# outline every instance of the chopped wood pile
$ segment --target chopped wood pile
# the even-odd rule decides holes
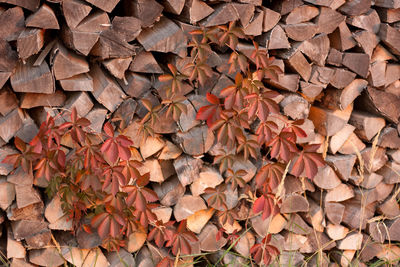
[[[76,107],[78,115],[92,121],[91,130],[100,134],[105,121],[111,121],[120,132],[130,137],[140,153],[134,157],[143,162],[142,172],[150,172],[151,185],[160,200],[153,212],[162,222],[187,220],[187,227],[199,239],[192,254],[210,253],[205,256],[209,262],[237,266],[246,263],[255,242],[272,232],[272,242],[281,253],[273,265],[296,266],[306,262],[312,266],[367,266],[374,262],[397,263],[400,259],[400,210],[398,202],[400,189],[400,0],[207,0],[0,0],[0,162],[8,155],[15,153],[14,137],[30,143],[48,114],[55,117],[57,125],[69,120],[69,111]],[[158,76],[171,72],[168,63],[183,67],[188,56],[190,32],[201,28],[227,24],[236,20],[246,36],[250,36],[275,59],[275,63],[284,73],[266,81],[267,87],[280,92],[284,96],[277,100],[283,114],[294,120],[306,120],[301,127],[308,134],[299,143],[321,144],[318,152],[323,153],[327,165],[318,169],[315,179],[299,179],[289,174],[284,179],[279,213],[269,220],[262,220],[262,215],[252,213],[250,201],[241,188],[233,190],[229,185],[224,193],[229,208],[235,211],[234,224],[221,219],[220,212],[207,206],[208,190],[222,184],[226,176],[221,174],[214,160],[221,155],[216,139],[205,123],[195,119],[200,107],[207,105],[206,93],[220,94],[221,90],[234,84],[235,77],[229,69],[229,52],[214,47],[208,62],[212,69],[204,84],[184,83],[185,109],[175,122],[165,115],[155,126],[155,134],[142,143],[137,134],[140,121],[149,112],[146,103],[157,105],[168,99],[165,84]],[[66,262],[79,266],[140,266],[156,266],[167,252],[146,241],[146,232],[136,231],[125,248],[117,252],[108,252],[99,246],[99,236],[80,230],[74,232],[71,220],[66,219],[59,198],[48,199],[45,192],[46,182],[4,163],[0,163],[0,257],[11,266],[61,266]],[[233,158],[233,171],[246,170],[243,180],[251,184],[258,170],[265,163],[259,153],[259,160]],[[223,253],[229,246],[228,239],[216,239],[221,227],[229,234],[236,234],[241,237],[229,253]],[[250,42],[238,42],[238,50],[249,58],[254,48]],[[62,140],[67,148],[69,141]],[[193,265],[193,256],[188,262]]]

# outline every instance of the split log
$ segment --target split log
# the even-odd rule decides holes
[[[188,0],[190,1],[186,1],[180,16],[185,21],[190,23],[193,24],[205,18],[214,12],[214,9],[212,8],[204,2],[200,0]]]
[[[287,36],[291,39],[295,41],[304,41],[312,38],[316,33],[317,35],[318,26],[315,24],[307,22],[307,23],[284,25],[283,28],[285,31]]]
[[[399,122],[400,106],[400,98],[390,93],[383,91],[375,89],[369,86],[366,91],[366,92],[360,100],[360,108],[367,111],[383,116],[387,119],[397,124]]]
[[[183,32],[175,23],[168,19],[163,17],[163,18],[151,28],[145,30],[141,32],[137,39],[141,45],[145,48],[146,51],[171,52],[180,55],[186,55],[186,38]]]
[[[356,160],[356,156],[354,155],[327,155],[326,159],[327,163],[331,165],[339,176],[340,176],[341,180],[347,181],[350,178],[352,170]]]
[[[182,186],[179,179],[175,176],[173,176],[165,181],[161,184],[153,184],[153,188],[157,195],[160,200],[160,203],[165,206],[171,206],[176,204],[180,198],[184,195],[185,191],[185,187]]]
[[[206,153],[211,147],[214,142],[214,134],[210,131],[209,131],[207,127],[203,125],[203,126],[194,127],[187,132],[183,133],[178,132],[176,135],[177,142],[181,145],[183,151],[187,154],[197,156],[195,155],[200,155]]]
[[[353,133],[352,132],[350,136],[338,151],[339,153],[344,154],[357,154],[358,152],[363,150],[366,146],[357,136],[357,135]]]
[[[10,79],[12,87],[15,92],[38,93],[42,93],[49,94],[54,93],[54,83],[53,76],[48,65],[44,60],[40,66],[33,66],[32,60],[28,60],[26,64],[22,62],[18,62],[15,72],[11,75]]]
[[[59,80],[59,82],[61,86],[64,91],[93,91],[93,80],[91,76],[87,73],[82,73],[84,74],[79,74],[66,79]]]
[[[343,216],[345,209],[345,205],[344,205],[340,203],[334,203],[326,202],[324,206],[324,207],[326,214],[327,219],[331,222],[336,225],[338,225],[342,222]]]
[[[41,106],[51,106],[55,107],[58,106],[63,106],[65,102],[66,98],[65,94],[61,91],[60,90],[56,90],[56,92],[52,94],[45,94],[27,93],[23,94],[20,100],[20,107],[26,109],[28,109]]]
[[[73,77],[73,76],[88,72],[89,70],[89,65],[84,57],[76,55],[77,54],[68,51],[63,45],[59,44],[55,46],[53,53],[54,55],[52,60],[53,64],[53,70],[56,80],[62,80]]]
[[[366,13],[355,16],[350,17],[345,21],[349,24],[356,27],[375,33],[375,34],[379,32],[380,24],[380,19],[378,14],[375,9],[371,9],[366,12]]]
[[[343,56],[343,62],[342,60],[343,65],[353,71],[357,74],[364,78],[367,78],[368,73],[369,69],[369,57],[367,54],[359,53],[344,53]]]
[[[129,70],[134,71],[132,72],[150,73],[161,74],[164,72],[163,71],[158,64],[151,52],[142,51],[133,57],[132,63],[130,65]]]
[[[329,150],[332,154],[336,154],[336,153],[343,145],[353,132],[355,128],[355,127],[349,124],[345,124],[342,129],[332,136],[329,143]]]
[[[100,103],[106,107],[109,111],[114,112],[121,103],[126,96],[117,83],[110,77],[105,73],[103,71],[97,64],[92,65],[89,73],[93,79],[93,89],[92,94],[96,99]]]
[[[0,116],[0,138],[2,138],[5,142],[9,142],[10,139],[13,138],[18,131],[22,126],[23,124],[22,117],[18,108],[10,112],[5,116]]]
[[[190,187],[193,196],[198,196],[204,193],[206,188],[214,188],[218,185],[222,183],[224,180],[218,171],[212,168],[203,167],[199,174],[198,178],[194,180]]]
[[[157,22],[160,17],[163,9],[163,6],[156,1],[154,0],[137,0],[133,1],[125,1],[124,4],[125,13],[130,16],[133,16],[141,20],[142,24],[143,25],[141,26],[146,28],[152,26],[156,20]]]
[[[5,116],[13,110],[18,107],[18,101],[16,96],[13,92],[10,87],[6,85],[0,89],[0,114],[3,116]]]
[[[400,147],[400,138],[397,129],[388,126],[384,128],[379,136],[378,141],[378,146],[380,146],[386,148],[395,149],[399,149]]]
[[[109,13],[112,11],[119,2],[121,0],[86,0],[86,1],[99,8]]]
[[[121,36],[124,41],[129,42],[130,42],[136,39],[136,37],[140,34],[142,22],[138,18],[132,17],[123,17],[115,16],[112,21],[112,29]]]
[[[336,68],[333,70],[335,70],[333,75],[329,83],[336,88],[341,89],[346,87],[350,85],[353,81],[356,75],[356,74],[352,72],[345,69],[340,68]],[[329,55],[328,57],[327,61],[329,59]],[[333,49],[329,50],[332,51],[332,50]]]
[[[341,225],[337,225],[329,223],[328,222],[327,228],[326,226],[328,236],[333,240],[340,240],[346,237],[349,231],[349,229]]]
[[[93,47],[97,42],[99,38],[101,32],[109,28],[110,22],[108,15],[104,12],[96,11],[84,18],[79,24],[76,28],[71,28],[64,26],[61,33],[64,43],[67,47],[76,51],[86,56],[88,55]]]
[[[178,201],[174,208],[174,216],[177,222],[187,218],[191,215],[200,210],[206,209],[207,208],[204,201],[201,197],[197,196],[186,195],[182,197],[178,200]]]
[[[68,110],[72,110],[73,108],[77,108],[77,113],[80,117],[84,117],[92,108],[94,104],[89,96],[86,92],[73,92],[66,101],[64,108]],[[64,116],[68,119],[69,117],[69,113],[67,116]]]
[[[376,11],[378,12],[380,20],[384,22],[391,23],[395,22],[400,21],[400,11],[397,7],[397,9],[387,8],[377,8]],[[380,5],[376,3],[375,3],[376,6]],[[380,2],[379,0],[378,2]]]
[[[54,12],[48,5],[44,4],[37,10],[37,11],[28,17],[26,19],[25,23],[27,27],[32,27],[46,29],[60,29],[57,18]]]
[[[318,29],[317,33],[322,33],[329,34],[333,32],[345,19],[346,17],[340,13],[328,7],[321,7],[319,16],[316,19],[316,24],[318,25]]]
[[[352,34],[347,26],[346,22],[344,21],[339,24],[338,28],[329,35],[330,42],[332,47],[338,50],[343,51],[353,48],[356,44],[356,42],[353,38]]]
[[[308,58],[320,66],[323,66],[328,55],[330,46],[329,43],[329,39],[327,35],[325,34],[320,34],[316,36],[309,40],[304,41],[299,48]]]
[[[7,9],[6,11],[1,14],[0,15],[0,33],[3,39],[7,41],[12,41],[17,39],[20,34],[25,28],[25,23],[24,14],[22,8],[18,7],[14,7],[14,8]]]
[[[280,210],[283,213],[290,213],[303,212],[307,212],[309,209],[309,205],[307,201],[303,196],[295,194],[294,194],[285,198],[282,203]]]
[[[297,7],[291,11],[288,15],[285,20],[286,24],[296,24],[309,21],[315,17],[319,15],[319,11],[317,7],[307,5],[303,5],[298,7]]]
[[[130,44],[122,37],[118,33],[111,29],[109,29],[102,32],[101,33],[98,40],[91,50],[90,53],[91,55],[96,56],[103,60],[111,58],[119,58],[130,57],[135,54],[136,46]]]
[[[352,0],[348,1],[338,9],[338,10],[346,15],[351,16],[357,16],[365,13],[369,10],[371,6],[371,2],[367,0]]]
[[[108,71],[115,77],[119,79],[125,79],[125,72],[129,67],[132,60],[131,56],[127,58],[118,58],[110,59],[103,61],[103,64]]]
[[[312,120],[318,132],[326,136],[331,136],[335,134],[341,130],[345,126],[349,119],[351,114],[352,109],[352,105],[350,105],[344,110],[331,110],[312,106],[310,109],[309,119]]]
[[[55,247],[49,247],[47,248],[31,250],[29,252],[29,258],[31,263],[44,266],[49,266],[51,265],[56,266],[64,264],[64,260]]]
[[[371,57],[375,48],[378,44],[380,40],[378,36],[375,34],[371,32],[367,31],[359,31],[352,34],[354,38],[361,47],[365,53]]]
[[[303,54],[299,51],[290,56],[287,60],[288,65],[293,69],[306,81],[308,81],[311,75],[311,70],[312,70],[311,66],[306,59]]]
[[[286,35],[284,31],[281,26],[277,25],[272,29],[272,30],[265,34],[268,41],[268,48],[269,50],[274,49],[287,49],[291,47]]]
[[[22,31],[18,38],[17,39],[17,50],[20,58],[24,60],[33,55],[38,53],[42,48],[44,44],[44,30],[42,29],[27,29],[23,31]]]
[[[80,22],[89,14],[92,9],[92,7],[88,4],[87,3],[80,0],[70,0],[66,1],[62,1],[62,9],[64,17],[66,21],[66,22],[70,28],[74,28],[77,27]]]
[[[380,28],[379,35],[379,36],[382,41],[391,51],[392,52],[397,55],[400,55],[400,33],[397,29],[392,27],[385,23],[383,23]]]

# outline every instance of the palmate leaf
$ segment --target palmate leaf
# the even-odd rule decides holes
[[[266,142],[266,146],[271,146],[271,150],[270,154],[272,158],[274,158],[282,160],[285,162],[287,162],[293,157],[294,153],[298,152],[295,142],[296,139],[295,134],[287,132],[281,132],[279,135],[275,136],[272,140],[267,143]]]
[[[124,160],[129,160],[130,156],[131,158],[131,153],[129,148],[132,144],[132,140],[131,142],[126,136],[120,135],[116,137],[114,135],[114,130],[112,126],[109,122],[106,122],[103,128],[108,138],[103,144],[101,147],[101,152],[105,154],[111,163],[115,163],[116,162],[118,158],[120,158]]]
[[[168,223],[164,223],[161,221],[156,221],[153,228],[149,233],[146,240],[150,241],[154,240],[157,246],[159,247],[163,247],[165,242],[168,240],[172,239],[173,236],[176,230],[173,226],[174,222],[172,221],[166,222]]]
[[[254,260],[257,264],[261,264],[262,262],[267,266],[271,263],[274,258],[280,254],[279,250],[274,246],[269,244],[271,237],[269,233],[262,241],[261,243],[258,243],[254,245],[253,246],[250,250],[250,252],[252,255]]]
[[[109,236],[115,238],[122,234],[123,228],[126,224],[126,222],[121,214],[117,213],[118,212],[113,212],[110,210],[106,211],[97,215],[91,220],[91,223],[92,227],[97,228],[97,231],[99,235],[102,239],[104,239]]]
[[[274,91],[266,91],[260,94],[254,93],[252,93],[244,97],[249,101],[248,110],[248,118],[250,119],[254,117],[254,115],[258,115],[257,116],[260,120],[262,122],[266,121],[270,113],[274,113],[275,114],[279,113],[279,107],[277,103],[272,99],[280,94]]]
[[[298,177],[302,174],[305,169],[306,175],[309,179],[313,179],[315,175],[316,175],[318,171],[318,167],[322,167],[326,165],[321,155],[315,152],[319,147],[320,145],[318,144],[316,145],[308,145],[304,146],[303,150],[298,157],[294,163],[292,168],[290,171],[291,174]]]
[[[191,254],[192,250],[190,242],[197,242],[198,240],[194,233],[190,231],[186,228],[187,223],[186,220],[182,220],[179,225],[176,232],[175,232],[170,240],[166,243],[166,247],[172,247],[172,251],[173,255],[177,255],[179,250],[181,255],[186,255]]]
[[[258,172],[255,179],[256,179],[256,184],[257,188],[261,189],[265,193],[271,192],[276,188],[277,188],[282,178],[285,169],[283,165],[279,163],[268,163],[268,164],[262,167]]]
[[[174,259],[171,258],[167,256],[168,257],[164,257],[156,266],[157,267],[173,267],[175,266],[175,262]]]
[[[279,208],[278,207],[275,203],[274,196],[273,194],[264,194],[255,201],[253,205],[253,212],[256,214],[260,212],[262,212],[262,219],[264,220],[270,216],[272,215],[273,216],[279,212]]]
[[[204,106],[200,108],[196,116],[196,120],[206,120],[207,122],[208,127],[211,127],[215,121],[219,119],[220,117],[221,110],[219,98],[214,95],[210,93],[207,93],[206,97],[209,103],[210,101],[211,105]]]

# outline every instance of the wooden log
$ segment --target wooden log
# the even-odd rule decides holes
[[[335,111],[327,109],[312,106],[310,109],[309,119],[312,120],[318,132],[326,136],[331,136],[335,134],[341,130],[348,121],[350,117],[352,109],[351,105],[344,110],[335,110]]]
[[[298,7],[297,7],[290,12],[286,18],[285,21],[286,24],[296,24],[309,21],[315,17],[319,15],[319,11],[317,7],[307,5],[303,5]]]
[[[140,44],[144,47],[146,51],[171,52],[179,55],[186,54],[186,38],[182,30],[174,23],[170,20],[166,18],[162,18],[159,22],[154,25],[151,29],[147,29],[141,32],[141,33],[137,38]]]
[[[138,18],[132,17],[123,17],[115,16],[112,21],[112,29],[122,37],[122,39],[126,41],[126,42],[130,42],[136,39],[136,37],[140,34],[142,22]]]
[[[68,110],[72,110],[73,108],[77,108],[77,113],[80,117],[84,117],[92,108],[94,105],[91,99],[87,93],[83,91],[84,92],[75,92],[69,95],[69,96],[65,104],[64,108]]]
[[[396,9],[400,8],[400,4],[399,1],[395,0],[378,0],[375,2],[375,6],[383,7],[388,8]]]
[[[399,149],[400,147],[400,138],[397,129],[388,126],[384,128],[383,129],[378,139],[378,146],[386,148],[395,149]]]
[[[356,74],[352,72],[345,69],[339,68],[335,68],[334,71],[334,73],[329,83],[336,88],[341,89],[345,88],[346,89],[353,82],[356,75]],[[346,94],[342,93],[341,95],[347,95],[347,92]]]
[[[367,54],[361,53],[344,53],[343,58],[343,65],[353,71],[357,74],[364,78],[367,78],[368,73],[369,69],[369,57]]]
[[[379,17],[382,22],[391,23],[395,22],[400,21],[400,9],[384,8],[376,8],[377,13],[378,11]]]
[[[37,11],[28,17],[26,19],[25,23],[27,27],[33,27],[45,29],[60,29],[57,18],[54,12],[48,5],[44,4],[37,10]]]
[[[295,120],[301,119],[305,119],[308,117],[310,106],[308,102],[302,97],[297,94],[286,94],[285,98],[279,103],[282,109],[284,114]]]
[[[346,17],[340,13],[328,7],[321,7],[319,16],[315,19],[317,26],[318,24],[318,29],[317,33],[322,33],[329,34],[333,32],[345,19]]]
[[[339,203],[332,203],[326,202],[324,206],[326,214],[327,219],[331,222],[336,225],[339,225],[342,221],[345,208],[345,207],[343,204]]]
[[[35,11],[39,8],[40,2],[40,0],[1,0],[0,2],[2,3],[6,3],[19,6],[29,10],[31,11]]]
[[[27,93],[23,94],[20,100],[20,107],[26,109],[28,109],[41,106],[47,106],[52,107],[63,106],[65,102],[66,98],[65,94],[60,90],[56,90],[55,93],[51,94],[45,94]]]
[[[97,42],[99,38],[101,32],[109,28],[110,22],[108,15],[104,12],[96,11],[91,14],[82,20],[76,28],[71,28],[64,26],[62,28],[62,38],[64,43],[67,47],[76,51],[86,56],[88,55],[93,47]]]
[[[79,74],[66,79],[60,80],[59,81],[59,82],[61,86],[64,91],[93,91],[93,80],[91,76],[87,73],[82,73],[84,74]]]
[[[215,187],[223,182],[223,178],[222,177],[218,171],[212,168],[203,167],[199,174],[198,178],[194,180],[190,187],[193,196],[198,196],[204,193],[205,193],[205,189],[209,187],[211,188],[215,188]]]
[[[18,60],[18,56],[16,52],[14,51],[6,40],[0,39],[0,72],[0,85],[4,85],[8,78],[14,70],[17,64]]]
[[[354,192],[351,186],[341,183],[341,184],[334,188],[328,191],[325,197],[325,201],[330,202],[341,202],[350,199],[354,197]]]
[[[144,95],[151,87],[151,82],[146,76],[138,74],[132,72],[128,72],[126,76],[126,85],[124,81],[120,80],[117,80],[124,91],[124,92],[130,96],[135,97],[140,97]]]
[[[12,92],[11,88],[7,85],[0,89],[0,114],[3,116],[5,116],[13,110],[18,107],[18,101],[16,95]]]
[[[323,86],[310,83],[305,83],[307,82],[300,81],[300,84],[301,90],[303,94],[306,98],[308,100],[311,102],[320,94],[323,89]]]
[[[351,25],[377,34],[379,32],[380,24],[381,22],[378,14],[375,9],[370,9],[364,14],[354,16],[347,18],[346,22]]]
[[[52,263],[51,264],[56,266],[59,265],[63,264],[65,262],[64,260],[55,247],[49,247],[47,248],[31,250],[29,252],[29,258],[31,263],[39,265],[45,266],[50,262]]]
[[[54,49],[53,53],[54,55],[52,60],[53,64],[53,72],[56,80],[61,80],[69,78],[79,74],[85,73],[89,71],[89,65],[85,58],[69,51],[61,44],[57,44]]]
[[[232,5],[236,11],[240,21],[244,28],[244,29],[249,26],[250,23],[254,18],[257,13],[254,5],[250,4],[232,3]],[[262,20],[261,23],[262,24],[263,24]]]
[[[108,109],[109,111],[114,112],[121,103],[126,96],[117,83],[110,77],[105,73],[103,71],[97,64],[93,64],[91,68],[89,73],[93,78],[93,89],[92,94],[96,99],[100,103]]]
[[[240,19],[240,17],[237,10],[233,4],[229,3],[223,3],[215,7],[215,8],[213,13],[200,23],[201,26],[205,27],[209,27],[223,24]]]
[[[336,154],[336,153],[342,146],[354,131],[355,127],[349,124],[347,124],[343,126],[343,128],[334,135],[331,138],[329,144],[329,152],[333,153],[331,154]]]
[[[109,59],[102,62],[102,63],[109,72],[115,77],[119,79],[125,79],[125,72],[129,67],[132,60],[131,56],[127,58],[121,58]]]
[[[68,0],[66,1],[62,1],[62,8],[63,14],[67,24],[70,28],[74,28],[77,27],[80,22],[89,14],[92,9],[92,7],[88,4],[87,3],[80,0]]]
[[[372,86],[376,87],[380,87],[385,85],[386,81],[386,77],[385,76],[386,72],[386,68],[387,64],[386,61],[377,61],[371,64],[369,79],[368,79]]]
[[[187,22],[194,24],[199,21],[200,21],[212,13],[213,13],[214,9],[212,8],[204,2],[200,0],[188,0],[190,1],[186,1],[183,9],[180,16],[183,19]]]
[[[121,0],[85,0],[88,2],[102,10],[107,12],[110,13],[115,7],[119,2]]]
[[[47,64],[45,61],[39,66],[32,66],[32,60],[28,60],[26,64],[19,62],[16,68],[15,73],[12,74],[10,79],[12,87],[15,92],[45,93],[49,94],[54,93],[54,82],[53,77]]]
[[[290,67],[294,70],[306,81],[308,81],[311,75],[311,70],[312,70],[311,66],[306,59],[303,54],[299,51],[298,51],[292,55],[286,61]]]
[[[109,29],[102,32],[101,33],[97,42],[93,47],[90,52],[91,55],[99,57],[101,59],[117,58],[126,57],[131,57],[135,54],[136,46],[132,45],[125,41],[126,40],[113,30]]]
[[[136,17],[136,18],[140,19],[142,23],[142,27],[146,28],[151,26],[157,21],[158,21],[161,15],[163,8],[163,6],[156,1],[154,0],[137,0],[133,1],[125,1],[124,4],[125,4],[124,8],[127,15]]]
[[[271,79],[266,81],[269,84],[273,86],[282,90],[290,91],[291,92],[295,92],[298,90],[298,86],[300,78],[301,77],[297,74],[284,74],[286,75],[282,75],[278,76],[278,80],[276,81]]]
[[[178,143],[180,143],[184,153],[191,155],[195,155],[194,156],[206,153],[211,147],[214,141],[214,135],[208,131],[207,127],[203,126],[198,126],[200,127],[195,127],[191,129],[185,133],[177,133],[176,136]]]
[[[365,171],[370,173],[375,172],[381,168],[385,165],[388,159],[385,153],[386,151],[385,149],[380,147],[372,149],[373,148],[369,147],[361,151],[361,154]]]
[[[379,35],[379,36],[382,41],[391,51],[393,53],[397,55],[400,55],[400,33],[397,29],[392,27],[385,23],[382,23],[380,28]]]
[[[157,62],[151,52],[142,51],[135,55],[129,68],[129,70],[134,71],[132,72],[149,73],[154,73],[159,74],[163,73],[163,70],[162,70]]]
[[[287,36],[291,39],[295,41],[304,41],[310,39],[316,35],[318,30],[318,25],[314,24],[315,23],[306,22],[306,23],[283,25],[283,28]]]
[[[353,35],[354,38],[361,47],[365,53],[369,55],[371,57],[373,52],[375,48],[378,44],[380,40],[379,37],[375,34],[371,32],[367,31],[360,31],[353,33]]]
[[[299,48],[308,58],[320,66],[324,66],[325,61],[328,55],[330,46],[329,43],[329,39],[327,35],[325,34],[320,34],[309,40],[307,40],[302,43]]]
[[[20,58],[25,59],[26,59],[32,55],[37,54],[42,48],[44,44],[44,30],[40,29],[27,29],[23,31],[22,31],[17,40],[17,50]]]
[[[281,15],[285,15],[289,13],[295,8],[303,4],[303,1],[297,0],[287,0],[289,1],[278,2],[274,2],[273,9],[281,14]]]
[[[383,118],[371,115],[365,112],[354,110],[356,111],[353,111],[350,118],[349,123],[356,127],[355,134],[356,132],[357,136],[366,141],[370,141],[385,125],[385,122]]]
[[[332,47],[338,50],[343,51],[353,48],[356,44],[356,42],[353,37],[345,21],[344,21],[339,24],[339,25],[337,29],[332,32],[329,36],[330,42]]]
[[[341,225],[329,223],[328,224],[326,228],[328,236],[333,240],[340,240],[344,238],[345,238],[349,231],[349,229]]]
[[[309,204],[307,200],[302,196],[301,195],[293,194],[294,195],[287,196],[283,201],[280,210],[283,213],[288,213],[305,212],[309,211]]]
[[[264,15],[263,11],[259,12],[255,12],[252,19],[243,29],[244,34],[248,35],[257,36],[261,35],[263,31],[263,27]]]
[[[162,5],[163,3],[164,9],[164,10],[168,12],[173,14],[178,15],[181,13],[183,8],[185,4],[185,0],[163,0]]]
[[[174,176],[161,183],[162,184],[155,183],[153,184],[153,188],[157,195],[160,200],[160,203],[165,206],[170,206],[175,205],[178,201],[178,200],[182,198],[185,192],[185,187],[181,184],[179,179],[175,176]]]
[[[353,168],[357,157],[354,155],[327,155],[326,159],[325,159],[328,164],[332,167],[339,176],[341,180],[346,181],[350,178],[352,171]]]
[[[350,136],[338,151],[339,153],[344,154],[357,154],[358,152],[363,150],[366,146],[357,136],[354,132]]]
[[[338,9],[338,10],[346,15],[351,16],[357,16],[365,13],[369,10],[371,6],[371,2],[367,0],[352,0],[348,1]]]
[[[280,25],[276,25],[270,32],[266,33],[266,35],[268,42],[268,49],[286,49],[290,48],[290,44],[284,31]]]
[[[178,201],[174,208],[174,216],[177,221],[180,221],[187,218],[191,215],[200,210],[206,209],[207,208],[202,198],[198,196],[184,195],[186,196],[181,197]]]
[[[320,168],[319,168],[318,172],[314,178],[313,182],[316,185],[320,188],[325,189],[332,189],[340,185],[342,183],[341,182],[334,170],[328,165],[324,166],[326,167]]]
[[[86,117],[91,123],[92,124],[88,127],[87,128],[88,131],[93,133],[101,133],[103,126],[103,124],[106,118],[107,113],[108,113],[107,109],[103,108],[99,105],[96,105],[96,106],[92,108],[90,112],[86,115]]]
[[[1,14],[0,15],[0,33],[3,39],[7,41],[12,41],[17,39],[21,32],[25,29],[25,25],[24,14],[22,8],[18,7],[14,7],[14,8],[7,9],[6,11]]]
[[[368,87],[365,94],[361,97],[360,106],[361,109],[365,110],[384,117],[390,121],[397,124],[399,122],[400,106],[400,98],[390,93],[383,91],[375,89],[372,87]]]
[[[0,137],[6,142],[7,142],[13,137],[14,137],[17,132],[22,126],[22,119],[18,109],[14,109],[14,110],[10,112],[5,116],[1,116],[0,114]]]

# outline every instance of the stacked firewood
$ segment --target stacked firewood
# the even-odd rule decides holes
[[[273,233],[272,243],[282,252],[277,261],[284,266],[306,263],[321,266],[365,266],[375,261],[395,262],[400,259],[400,248],[394,244],[400,240],[400,211],[398,200],[400,177],[400,63],[400,0],[279,0],[273,1],[245,0],[0,0],[0,161],[16,151],[12,139],[17,136],[27,143],[35,136],[48,113],[61,123],[68,119],[67,112],[75,108],[80,116],[89,118],[93,132],[101,132],[105,120],[113,121],[134,143],[139,150],[144,172],[150,171],[150,181],[162,204],[154,212],[162,222],[187,220],[188,228],[197,234],[199,241],[193,253],[214,252],[208,259],[213,263],[222,256],[225,263],[234,262],[238,267],[244,258],[230,253],[223,255],[222,248],[227,248],[225,239],[216,241],[217,230],[222,227],[229,233],[243,234],[232,250],[246,258],[250,256],[250,249],[257,238]],[[207,104],[205,97],[207,92],[215,93],[234,83],[234,77],[228,70],[228,54],[221,50],[208,58],[214,74],[201,86],[185,83],[186,113],[181,114],[178,122],[161,118],[155,129],[156,135],[141,144],[136,133],[140,120],[148,112],[140,99],[147,99],[155,106],[165,98],[166,85],[157,78],[167,70],[167,63],[178,65],[187,56],[189,32],[200,28],[226,24],[237,20],[246,35],[251,36],[276,59],[276,64],[286,71],[275,80],[268,80],[268,87],[281,92],[280,107],[284,114],[294,120],[303,119],[308,142],[318,144],[328,164],[320,169],[312,181],[287,175],[284,180],[284,194],[279,213],[269,220],[251,214],[249,206],[236,190],[225,193],[230,207],[237,209],[238,217],[233,225],[221,224],[202,197],[205,189],[222,184],[223,178],[209,158],[218,155],[215,139],[204,123],[195,119],[199,108]],[[126,248],[116,252],[107,252],[99,247],[98,236],[81,231],[72,234],[73,226],[63,213],[59,199],[47,199],[44,194],[45,182],[9,165],[0,163],[0,235],[0,255],[13,266],[58,266],[67,261],[77,266],[122,266],[120,258],[129,266],[156,266],[162,254],[142,233],[135,235]],[[234,159],[234,170],[246,169],[245,182],[251,181],[262,165],[262,161]],[[238,43],[238,49],[246,55],[253,53],[248,43]],[[245,222],[251,227],[250,231],[243,228]]]

